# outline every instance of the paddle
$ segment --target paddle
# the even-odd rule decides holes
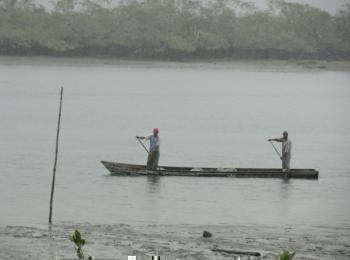
[[[136,138],[140,143],[147,153],[150,154],[150,153],[147,148],[144,144],[140,139],[140,138],[136,136]]]
[[[281,159],[282,161],[281,156],[279,152],[272,142],[272,141],[269,140],[269,141],[273,147],[280,159]]]
[[[270,139],[269,141],[273,147],[280,159],[280,160],[284,161],[283,160],[281,157],[281,156],[279,152],[271,141]],[[285,173],[285,177],[288,178],[289,178],[289,174],[286,169],[283,168],[283,164],[282,167],[282,171],[287,171]]]
[[[151,158],[153,158],[153,156],[149,151],[142,141],[140,139],[137,135],[136,138],[140,143],[145,150],[148,154],[150,157]],[[146,168],[146,172],[148,170],[148,166]],[[146,163],[148,164],[148,162]]]

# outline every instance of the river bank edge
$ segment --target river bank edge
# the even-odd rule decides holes
[[[93,65],[112,66],[127,65],[138,67],[142,67],[151,64],[155,68],[177,68],[214,69],[242,70],[253,71],[293,71],[297,72],[304,71],[329,71],[350,72],[350,61],[344,60],[286,60],[264,59],[250,60],[252,59],[201,59],[182,61],[172,61],[152,59],[120,59],[112,57],[63,57],[41,56],[0,56],[0,65],[38,65],[42,64],[47,65],[69,65],[86,66]]]

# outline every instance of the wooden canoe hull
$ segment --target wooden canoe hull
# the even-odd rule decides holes
[[[176,167],[160,166],[157,171],[147,170],[144,165],[139,165],[122,163],[103,161],[100,162],[108,169],[112,176],[143,176],[148,175],[171,176],[182,176],[205,177],[220,177],[261,178],[293,178],[314,179],[318,179],[319,172],[314,169],[292,169],[288,172],[284,172],[280,169],[274,168],[211,168],[185,167]]]

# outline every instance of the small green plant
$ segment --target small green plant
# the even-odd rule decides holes
[[[283,250],[279,255],[279,260],[292,260],[294,257],[296,253],[294,250],[294,252],[290,252],[287,250]]]
[[[83,239],[80,232],[76,229],[74,233],[73,234],[69,236],[69,240],[73,242],[75,244],[76,248],[76,252],[79,259],[84,259],[83,247],[85,244],[85,239]]]

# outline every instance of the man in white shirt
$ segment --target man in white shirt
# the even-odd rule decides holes
[[[147,136],[141,137],[142,136],[137,136],[137,138],[142,139],[148,140],[150,141],[150,145],[148,157],[147,162],[147,169],[150,170],[157,170],[159,160],[160,152],[160,143],[159,130],[158,128],[154,128],[153,130],[153,134]]]
[[[271,141],[282,142],[282,154],[281,158],[282,162],[282,169],[285,171],[291,170],[290,169],[291,151],[292,147],[292,143],[290,139],[288,137],[288,132],[286,131],[283,132],[283,137],[281,138],[268,139],[268,141]]]

